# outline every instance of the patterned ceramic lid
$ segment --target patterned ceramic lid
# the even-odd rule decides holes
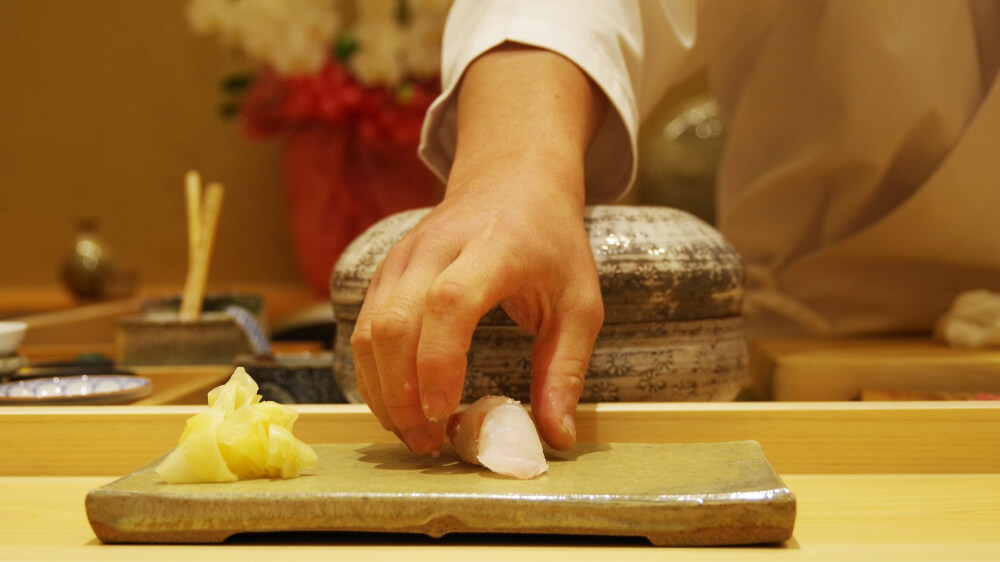
[[[606,324],[672,321],[739,316],[742,300],[742,270],[739,255],[716,229],[691,214],[669,207],[600,205],[587,208],[585,221],[599,273],[604,304]],[[370,228],[349,245],[336,265],[331,280],[331,297],[337,320],[355,320],[374,271],[391,247],[430,210],[420,209],[390,216]],[[480,324],[512,324],[501,309],[496,308],[484,317]]]

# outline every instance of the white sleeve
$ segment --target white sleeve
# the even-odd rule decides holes
[[[455,152],[457,87],[467,66],[484,52],[507,41],[539,47],[559,53],[575,63],[594,80],[610,101],[611,109],[587,152],[586,167],[587,198],[590,203],[612,200],[624,194],[635,180],[637,165],[637,137],[640,120],[655,104],[669,85],[679,79],[694,40],[696,21],[695,0],[588,0],[584,2],[568,0],[456,0],[449,15],[445,30],[442,58],[442,93],[429,109],[424,125],[419,151],[422,159],[443,179],[447,178]]]

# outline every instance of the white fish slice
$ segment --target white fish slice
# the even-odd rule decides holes
[[[503,396],[487,396],[481,398],[464,410],[453,415],[448,424],[448,436],[462,460],[485,467],[494,472],[522,479],[530,479],[544,473],[548,470],[541,441],[533,421],[527,411],[519,402]]]

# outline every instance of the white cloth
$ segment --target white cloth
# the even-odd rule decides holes
[[[986,347],[1000,347],[1000,294],[983,290],[972,290],[958,295],[949,311],[940,319],[935,327],[936,338],[952,346],[973,348]]]
[[[755,334],[845,334],[928,331],[958,293],[975,288],[1000,290],[1000,166],[996,163],[1000,142],[1000,94],[994,81],[1000,56],[1000,3],[989,0],[752,0],[621,1],[615,0],[457,0],[448,19],[443,55],[443,93],[428,113],[420,154],[444,178],[454,153],[455,89],[465,69],[477,56],[507,40],[550,49],[574,61],[601,87],[613,107],[587,154],[587,190],[592,203],[620,196],[635,180],[638,125],[669,87],[705,67],[727,128],[727,142],[719,170],[717,226],[743,256],[747,278],[746,315]]]

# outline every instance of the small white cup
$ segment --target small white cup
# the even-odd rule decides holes
[[[14,354],[24,337],[27,328],[27,324],[23,322],[11,321],[0,321],[0,357]]]

